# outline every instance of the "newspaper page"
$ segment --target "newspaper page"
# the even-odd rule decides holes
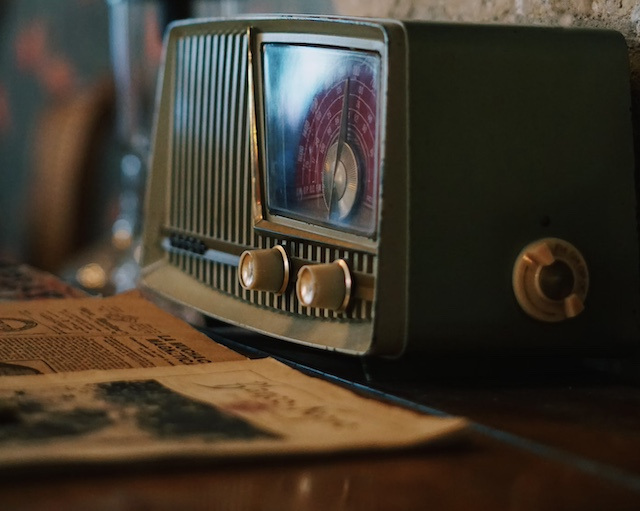
[[[108,298],[84,298],[0,303],[0,375],[44,374],[97,369],[101,370],[202,364],[245,359],[240,355],[216,343],[184,322],[165,312],[134,291]]]
[[[98,371],[0,378],[0,469],[67,463],[105,463],[114,462],[211,459],[403,448],[451,439],[462,433],[466,427],[465,419],[432,417],[366,398],[318,378],[307,376],[273,359],[269,358],[193,366],[162,367],[153,369]]]

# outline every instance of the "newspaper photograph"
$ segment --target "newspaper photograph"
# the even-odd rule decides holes
[[[305,375],[273,359],[268,358],[192,366],[163,367],[152,369],[97,371],[0,378],[0,468],[67,463],[98,463],[158,460],[260,456],[401,448],[454,438],[465,430],[465,419],[428,416],[360,396],[346,389],[317,378]]]

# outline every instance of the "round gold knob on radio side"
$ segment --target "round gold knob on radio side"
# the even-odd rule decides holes
[[[285,249],[282,246],[278,245],[270,249],[248,250],[241,254],[238,266],[238,276],[241,286],[246,289],[252,290],[272,292],[276,294],[282,294],[286,289],[289,281],[290,267],[289,259]]]
[[[351,297],[352,281],[351,272],[346,261],[339,259],[332,263],[311,265],[306,265],[301,268],[298,273],[296,287],[297,297],[303,306],[333,310],[338,312],[343,311],[347,308]]]
[[[548,322],[559,322],[579,315],[583,310],[589,287],[589,276],[587,264],[579,250],[567,241],[556,238],[545,238],[527,245],[518,256],[514,265],[512,283],[515,296],[522,309],[530,316],[538,320]]]

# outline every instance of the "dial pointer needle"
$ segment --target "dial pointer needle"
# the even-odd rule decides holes
[[[351,79],[347,78],[344,86],[342,108],[340,122],[340,129],[337,143],[336,156],[332,166],[330,190],[329,194],[328,217],[331,217],[333,202],[333,195],[335,183],[335,178],[343,147],[346,141],[348,127],[348,123],[347,119],[348,115],[348,103],[350,80]]]

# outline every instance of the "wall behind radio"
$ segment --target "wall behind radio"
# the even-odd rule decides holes
[[[341,14],[398,18],[403,19],[424,19],[446,21],[523,23],[541,23],[567,26],[574,25],[583,25],[615,28],[629,35],[635,36],[640,26],[640,3],[636,0],[448,0],[377,0],[373,2],[365,0],[338,0],[337,5]]]
[[[636,154],[640,155],[640,1],[634,0],[443,0],[378,0],[374,2],[367,0],[337,0],[336,5],[341,15],[385,17],[404,19],[420,19],[442,21],[480,22],[514,24],[535,24],[574,27],[612,28],[619,31],[625,35],[629,49],[631,63],[634,125],[636,144]]]
[[[63,166],[78,168],[74,162],[57,159],[59,144],[53,144],[54,139],[73,145],[73,137],[86,133],[64,136],[58,128],[70,125],[68,121],[85,121],[83,126],[89,126],[91,117],[101,123],[101,108],[106,106],[112,94],[109,59],[107,5],[101,0],[53,2],[46,0],[3,0],[0,4],[0,254],[20,259],[25,258],[35,201],[32,191],[45,183],[47,175],[53,177],[55,170]],[[52,198],[57,195],[59,208],[50,213],[62,217],[73,202],[63,184],[67,176],[59,175],[56,185],[48,188],[47,195]]]

